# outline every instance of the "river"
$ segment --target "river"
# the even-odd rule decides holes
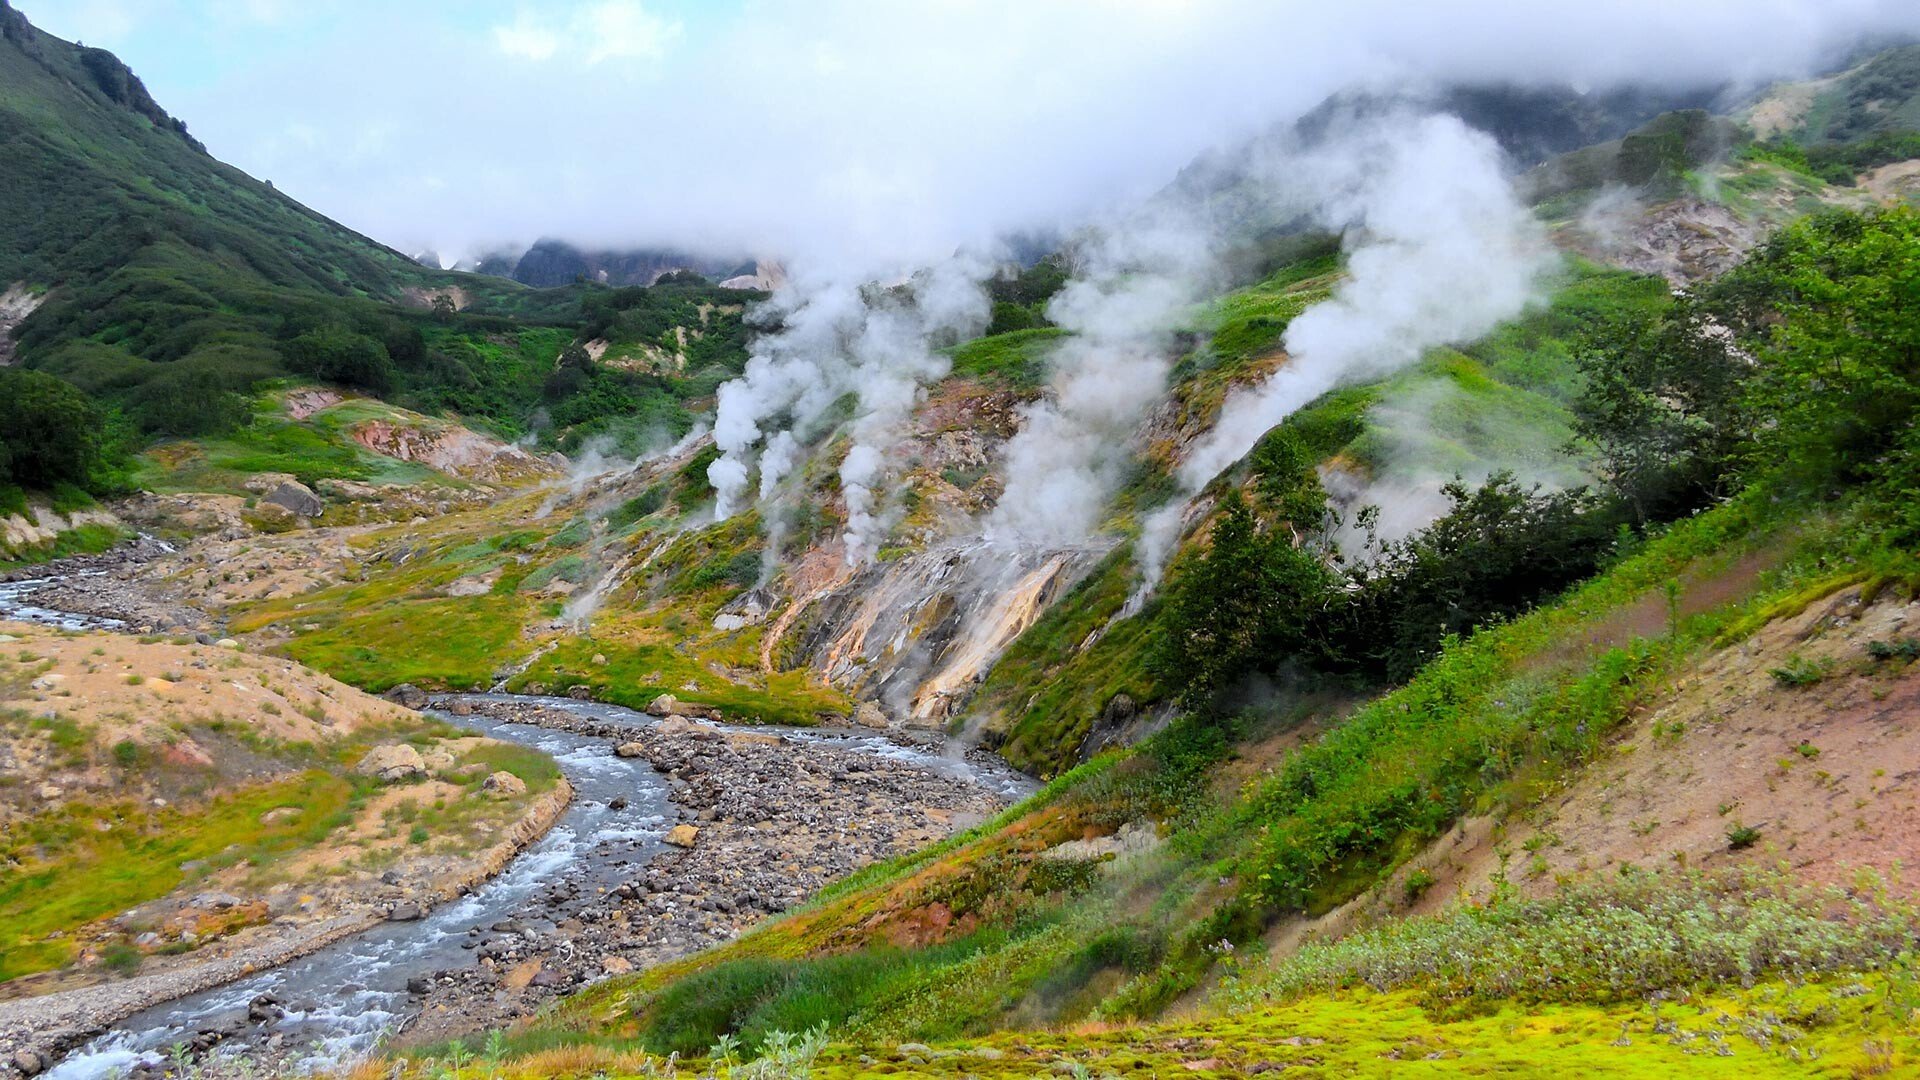
[[[481,734],[538,748],[555,758],[575,791],[575,799],[554,827],[492,879],[417,921],[386,923],[273,969],[136,1013],[73,1051],[45,1074],[51,1080],[95,1080],[165,1058],[169,1048],[208,1028],[234,1029],[225,1049],[268,1048],[310,1068],[338,1066],[367,1053],[387,1033],[403,1028],[415,1007],[408,980],[472,964],[471,950],[497,924],[508,922],[536,934],[555,934],[555,923],[648,863],[663,848],[663,835],[676,818],[666,781],[644,760],[617,757],[607,739],[478,715],[457,716],[436,708],[432,714]],[[824,746],[888,759],[976,785],[1014,802],[1037,789],[1032,779],[953,744],[914,747],[866,731],[724,726],[726,730],[781,733],[800,752]],[[116,629],[112,621],[37,608],[21,598],[40,582],[0,583],[0,617],[58,625],[70,629]],[[473,701],[521,701],[599,721],[635,727],[659,722],[655,718],[617,706],[567,699],[475,694]],[[244,1024],[249,1004],[264,995],[273,997],[286,1014],[269,1027]]]

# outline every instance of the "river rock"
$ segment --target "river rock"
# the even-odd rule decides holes
[[[389,921],[402,922],[417,921],[425,917],[426,912],[421,905],[411,902],[402,902],[397,904],[389,910],[387,917]]]
[[[678,703],[672,695],[663,693],[651,701],[645,710],[648,715],[659,717],[666,717],[679,712]]]
[[[447,710],[451,715],[460,716],[471,716],[474,712],[474,707],[472,703],[464,699],[456,699],[447,705]]]
[[[29,1077],[37,1075],[46,1068],[46,1063],[36,1051],[30,1049],[22,1048],[13,1053],[10,1060],[13,1067],[23,1075]]]
[[[854,723],[860,726],[877,729],[884,729],[889,727],[889,721],[885,714],[875,702],[869,701],[862,701],[855,709],[852,716]]]
[[[615,747],[615,755],[622,758],[636,758],[645,757],[646,747],[638,742],[626,742]]]
[[[666,843],[680,848],[691,849],[696,845],[700,830],[693,825],[685,824],[679,824],[669,830],[664,838]]]
[[[526,795],[528,788],[524,781],[510,772],[496,771],[487,777],[482,784],[482,790],[500,798],[512,798]]]
[[[662,735],[671,736],[687,734],[692,728],[692,724],[687,717],[678,715],[669,715],[662,719],[656,727],[656,731]]]
[[[280,506],[298,517],[313,518],[320,516],[325,511],[325,504],[313,491],[298,481],[289,479],[281,482],[262,498],[262,504]]]
[[[389,689],[383,697],[390,701],[416,711],[426,708],[430,701],[429,694],[410,683],[401,683]]]
[[[392,783],[425,775],[427,771],[421,753],[412,746],[404,744],[389,744],[375,747],[366,754],[355,767],[355,772],[360,775],[374,777],[384,782]]]

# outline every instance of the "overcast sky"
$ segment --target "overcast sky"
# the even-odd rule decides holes
[[[399,248],[462,255],[554,235],[593,245],[676,244],[858,262],[925,258],[1003,230],[1070,222],[1156,188],[1193,155],[1300,112],[1350,82],[1456,78],[1569,79],[1592,86],[1632,77],[1678,82],[1793,74],[1862,31],[1920,31],[1920,4],[1909,0],[1506,0],[1344,0],[1112,0],[1078,3],[1037,0],[558,0],[533,4],[508,0],[14,0],[45,31],[115,50],[214,153],[326,213]]]

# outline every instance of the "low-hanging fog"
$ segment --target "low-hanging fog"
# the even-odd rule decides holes
[[[1920,8],[1904,0],[1632,0],[1548,6],[1507,0],[1361,0],[1333,5],[1294,0],[930,0],[923,2],[720,0],[492,0],[436,5],[360,0],[304,5],[275,0],[17,0],[48,31],[117,50],[214,152],[322,211],[395,247],[456,257],[549,235],[596,247],[659,246],[775,253],[793,262],[920,263],[1021,227],[1069,226],[1152,191],[1195,155],[1301,113],[1340,87],[1510,80],[1598,87],[1629,79],[1669,85],[1750,81],[1809,70],[1869,32],[1920,31]]]
[[[891,451],[923,390],[948,372],[943,347],[983,330],[1002,238],[1025,230],[1072,237],[1074,276],[1047,313],[1071,334],[1052,352],[1049,394],[1026,407],[1005,459],[1006,492],[979,529],[992,544],[1069,546],[1091,535],[1133,456],[1130,441],[1164,389],[1182,319],[1221,286],[1227,240],[1207,203],[1155,192],[1196,155],[1255,144],[1245,172],[1273,220],[1303,220],[1344,237],[1349,274],[1330,299],[1296,318],[1284,338],[1292,361],[1261,383],[1238,389],[1179,465],[1176,497],[1147,518],[1140,548],[1144,588],[1152,587],[1190,499],[1283,417],[1347,379],[1407,365],[1432,345],[1469,340],[1523,310],[1552,261],[1495,142],[1456,119],[1408,105],[1390,113],[1340,117],[1310,141],[1272,134],[1343,89],[1409,102],[1448,82],[1741,89],[1829,64],[1870,35],[1920,32],[1920,6],[1883,0],[1622,0],[1560,8],[1482,0],[1416,6],[1377,0],[1333,6],[1276,0],[1136,0],[1103,4],[977,2],[692,5],[643,0],[433,10],[361,0],[318,10],[271,3],[221,5],[168,21],[167,34],[250,34],[301,49],[188,77],[159,66],[151,87],[215,149],[325,211],[398,246],[469,255],[547,235],[598,248],[641,246],[772,255],[786,264],[787,282],[757,316],[766,326],[744,375],[720,389],[714,422],[716,518],[777,502],[812,440],[839,430],[847,562],[869,561],[893,522]],[[133,16],[94,20],[140,69],[142,3],[89,0],[64,11],[28,10],[56,32],[78,33],[89,9]]]

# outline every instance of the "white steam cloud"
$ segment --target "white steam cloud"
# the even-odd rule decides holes
[[[1410,364],[1434,346],[1471,340],[1520,313],[1536,293],[1539,279],[1555,259],[1540,226],[1515,196],[1494,140],[1450,116],[1395,117],[1362,124],[1347,138],[1288,163],[1292,170],[1325,193],[1316,212],[1325,226],[1347,231],[1348,273],[1331,298],[1296,317],[1284,334],[1289,361],[1262,383],[1230,394],[1214,427],[1191,447],[1178,472],[1183,497],[1150,517],[1141,539],[1141,561],[1146,587],[1152,587],[1177,536],[1186,500],[1252,449],[1262,436],[1298,409],[1346,381],[1383,374]]]
[[[852,443],[838,471],[849,517],[844,539],[847,563],[857,565],[871,559],[889,526],[881,493],[892,472],[887,456],[926,386],[948,374],[951,360],[938,349],[984,330],[991,306],[980,283],[994,270],[991,260],[964,252],[918,273],[902,286],[885,288],[855,279],[793,285],[774,297],[764,315],[782,318],[782,329],[758,338],[743,375],[719,388],[715,440],[723,455],[709,467],[708,476],[716,491],[715,519],[720,521],[742,510],[752,467],[760,469],[759,500],[771,500],[817,436],[832,405],[853,394],[857,410],[847,430]]]
[[[50,31],[114,48],[217,154],[327,214],[398,248],[467,256],[551,235],[592,247],[655,246],[773,253],[792,261],[852,255],[918,264],[1011,229],[1071,225],[1150,192],[1191,158],[1305,111],[1344,86],[1506,81],[1608,87],[1630,80],[1672,86],[1804,75],[1866,32],[1920,31],[1920,6],[1906,0],[1625,0],[1544,6],[1501,0],[1356,0],[1334,5],[1287,0],[870,2],[671,4],[658,0],[550,0],[537,4],[427,4],[356,0],[278,6],[275,20],[237,19],[234,4],[15,2]],[[512,139],[486,139],[446,115],[456,97]],[[583,20],[595,8],[627,11],[619,21]]]
[[[985,528],[988,538],[998,544],[1057,546],[1082,541],[1092,532],[1124,473],[1134,433],[1146,411],[1163,393],[1172,358],[1170,335],[1216,278],[1213,238],[1201,223],[1178,210],[1163,208],[1099,234],[1075,253],[1081,264],[1075,278],[1049,303],[1048,317],[1072,334],[1053,352],[1050,392],[1023,411],[1023,425],[1005,450],[1006,487]]]

